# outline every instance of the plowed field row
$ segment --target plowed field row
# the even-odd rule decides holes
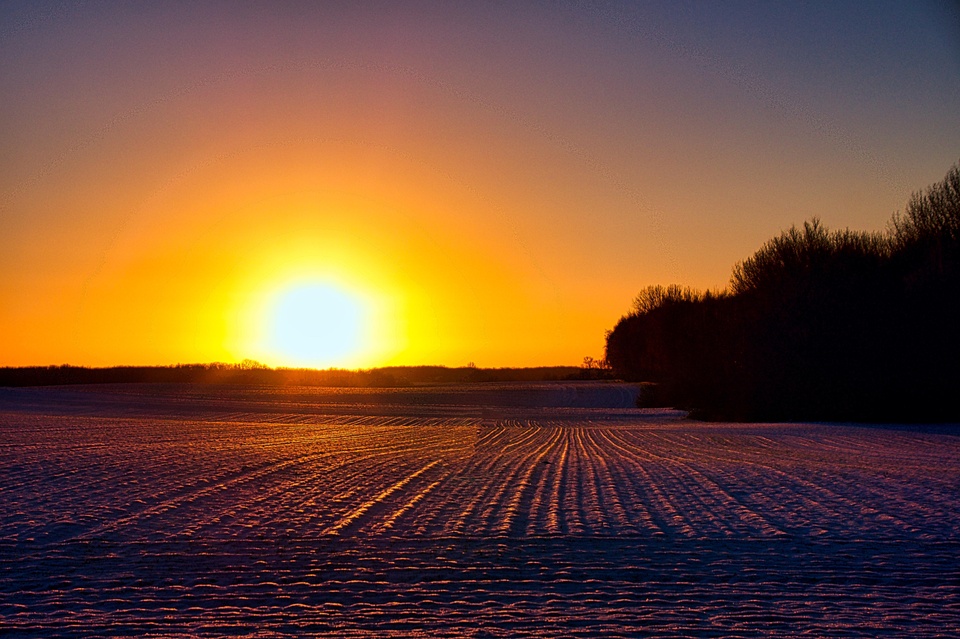
[[[74,415],[38,410],[39,397],[0,404],[0,628],[5,636],[177,635],[504,636],[523,634],[582,636],[728,636],[960,636],[960,437],[955,427],[706,424],[683,420],[675,413],[589,407],[525,412],[516,418],[505,405],[450,416],[417,405],[391,405],[387,415],[364,414],[355,406],[341,414],[249,411],[250,401],[202,414],[185,407],[183,419],[155,413],[165,391],[152,390],[149,411],[112,393]],[[588,390],[556,395],[583,398]],[[621,396],[605,387],[603,397]]]

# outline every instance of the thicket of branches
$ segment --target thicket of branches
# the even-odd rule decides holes
[[[636,298],[633,309],[607,334],[606,359],[617,375],[629,380],[655,382],[656,393],[647,393],[646,402],[691,408],[697,416],[718,419],[769,420],[823,419],[828,420],[940,421],[960,419],[960,165],[954,165],[943,180],[912,196],[903,212],[894,215],[886,232],[829,231],[816,219],[792,228],[764,244],[754,255],[735,265],[728,291],[703,293],[683,287],[649,287]]]

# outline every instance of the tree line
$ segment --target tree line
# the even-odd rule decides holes
[[[942,181],[912,195],[904,211],[893,215],[885,232],[831,231],[815,218],[766,242],[756,253],[735,265],[727,290],[703,292],[680,286],[650,286],[638,295],[631,309],[606,336],[606,360],[618,377],[647,383],[640,399],[647,405],[670,405],[690,409],[693,415],[708,419],[765,420],[949,421],[960,419],[960,164],[955,164]]]
[[[495,368],[428,366],[395,366],[362,370],[291,368],[271,368],[250,359],[239,363],[182,364],[173,366],[124,366],[93,368],[68,365],[0,368],[0,387],[89,384],[142,383],[174,383],[270,386],[383,387],[403,387],[435,384],[556,381],[595,378],[583,369],[571,366],[514,368]]]

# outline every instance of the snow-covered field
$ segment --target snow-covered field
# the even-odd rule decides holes
[[[690,422],[677,412],[633,409],[631,387],[590,383],[456,387],[393,390],[269,389],[142,385],[0,390],[0,635],[5,637],[104,636],[326,636],[817,637],[960,637],[960,426],[859,426],[828,424],[718,424]]]

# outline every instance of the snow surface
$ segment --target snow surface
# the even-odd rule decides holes
[[[386,390],[129,385],[0,390],[0,635],[7,637],[169,636],[690,637],[960,637],[960,425],[721,424],[687,421],[681,412],[631,409],[635,390],[622,384],[573,383],[488,385]]]

